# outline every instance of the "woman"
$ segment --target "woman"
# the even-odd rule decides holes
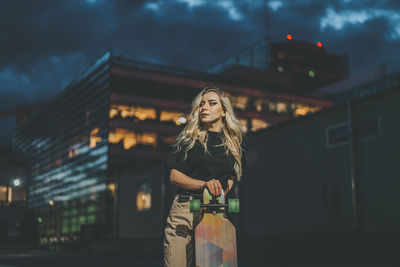
[[[192,103],[192,110],[190,114],[188,124],[178,136],[174,152],[170,154],[167,163],[170,168],[170,182],[178,186],[178,192],[174,199],[165,229],[164,250],[164,258],[165,266],[181,267],[182,266],[194,266],[194,230],[201,219],[201,213],[191,213],[189,209],[189,200],[196,198],[201,198],[203,190],[207,188],[212,195],[220,195],[223,188],[227,194],[231,189],[235,180],[240,181],[245,163],[245,158],[242,143],[243,135],[241,125],[234,113],[230,100],[226,97],[221,89],[214,87],[205,87],[195,98]]]

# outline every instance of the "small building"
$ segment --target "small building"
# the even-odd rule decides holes
[[[293,93],[308,95],[318,88],[332,84],[347,78],[349,74],[348,59],[347,54],[337,55],[339,54],[328,53],[321,42],[315,44],[303,41],[295,40],[289,38],[285,41],[281,42],[271,41],[268,39],[262,39],[256,43],[208,69],[208,73],[223,73],[230,72],[231,68],[238,66],[250,68],[263,69],[288,76],[287,80],[292,80],[295,85],[291,88]]]
[[[276,125],[268,129],[248,134],[248,177],[241,189],[241,232],[246,236],[299,235],[320,235],[338,233],[346,233],[381,234],[398,232],[400,228],[400,215],[399,211],[400,196],[397,191],[400,186],[398,163],[400,127],[398,121],[400,114],[400,86],[324,109],[320,112]]]

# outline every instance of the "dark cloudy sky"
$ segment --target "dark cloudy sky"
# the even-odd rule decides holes
[[[211,66],[262,38],[265,34],[264,25],[264,0],[94,0],[1,0],[0,8],[0,111],[13,110],[16,106],[34,102],[53,96],[98,58],[108,49],[114,49],[134,59],[195,69],[204,69]],[[295,39],[313,42],[321,41],[329,52],[338,53],[349,53],[350,73],[355,74],[374,68],[386,62],[389,72],[399,71],[400,45],[400,0],[270,0],[268,4],[270,16],[270,33],[274,41],[281,41],[287,33],[291,33]],[[0,143],[10,142],[14,116],[0,117]]]

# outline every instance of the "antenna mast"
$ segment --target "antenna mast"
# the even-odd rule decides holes
[[[264,27],[266,40],[271,40],[270,29],[270,15],[268,3],[268,0],[264,0]]]

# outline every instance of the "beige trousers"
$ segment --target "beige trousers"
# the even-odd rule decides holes
[[[189,202],[178,202],[178,195],[176,195],[172,205],[165,229],[164,248],[164,266],[169,267],[191,267],[195,265],[194,240],[194,230],[201,219],[201,213],[190,213]]]

